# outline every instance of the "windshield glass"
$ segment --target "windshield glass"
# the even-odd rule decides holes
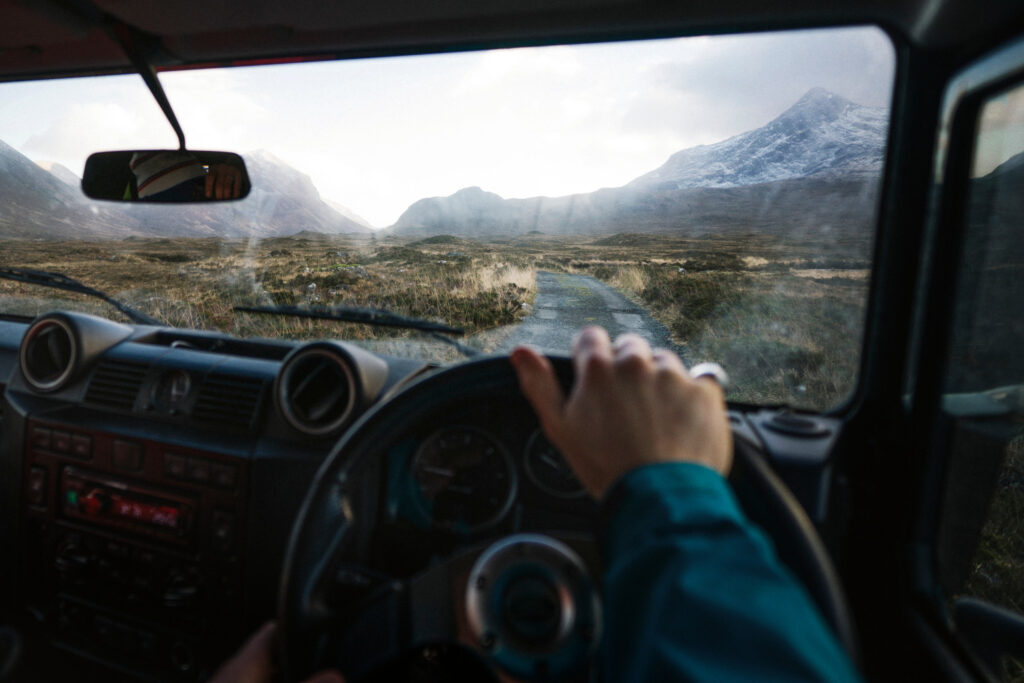
[[[168,324],[251,337],[347,339],[384,353],[455,362],[460,351],[413,330],[237,312],[233,306],[301,305],[375,307],[464,328],[463,345],[485,352],[502,352],[521,342],[564,354],[575,331],[586,324],[603,324],[613,336],[632,331],[679,352],[687,363],[716,360],[731,374],[730,400],[826,409],[840,402],[853,389],[859,361],[874,225],[885,149],[895,56],[889,39],[877,28],[836,29],[170,72],[160,76],[191,148],[239,152],[248,166],[253,191],[245,200],[221,204],[151,205],[88,200],[78,187],[86,156],[99,150],[175,148],[178,141],[137,75],[0,85],[0,209],[1,265],[64,273]],[[77,309],[123,320],[122,314],[98,299],[6,279],[0,282],[0,311],[29,316],[55,309]]]

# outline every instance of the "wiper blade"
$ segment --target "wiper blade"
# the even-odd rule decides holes
[[[107,302],[134,322],[149,325],[164,325],[161,322],[115,299],[107,294],[60,273],[32,269],[8,267],[0,267],[0,279],[6,279],[93,296]]]
[[[442,335],[446,334],[460,336],[465,334],[465,330],[440,323],[404,316],[381,309],[354,307],[303,307],[292,305],[276,305],[274,306],[234,306],[233,310],[241,312],[278,315],[359,323],[377,326],[385,326],[419,330],[431,337],[453,346],[466,356],[476,355],[480,352]]]

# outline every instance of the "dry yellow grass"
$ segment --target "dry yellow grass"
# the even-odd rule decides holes
[[[841,400],[853,386],[857,368],[866,286],[866,244],[793,244],[762,236],[690,238],[622,235],[603,238],[532,236],[494,243],[443,236],[417,240],[393,238],[300,236],[262,240],[164,239],[58,243],[9,241],[0,252],[0,263],[64,272],[174,326],[224,331],[241,336],[308,338],[330,337],[361,340],[389,353],[415,352],[403,345],[417,333],[386,328],[235,313],[234,305],[287,304],[375,307],[464,327],[485,350],[491,343],[477,333],[513,325],[525,315],[536,294],[536,272],[541,269],[586,274],[605,281],[648,309],[692,360],[722,361],[735,378],[731,399],[824,408]],[[100,301],[0,280],[5,311],[33,315],[60,307],[71,307],[117,318],[117,313]]]

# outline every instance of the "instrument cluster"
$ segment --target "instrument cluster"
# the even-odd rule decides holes
[[[577,502],[591,501],[562,454],[549,442],[540,429],[534,429],[522,445],[481,426],[459,424],[438,428],[412,446],[410,455],[406,457],[405,474],[407,485],[400,488],[407,516],[415,523],[459,535],[474,535],[496,527],[506,520],[516,501],[526,497],[539,504],[573,508]]]

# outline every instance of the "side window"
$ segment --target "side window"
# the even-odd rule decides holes
[[[979,635],[994,624],[990,615],[1013,619],[1009,612],[987,611],[989,605],[1024,615],[1024,356],[1024,86],[1016,86],[986,99],[979,110],[965,210],[966,232],[962,246],[953,311],[953,326],[945,382],[943,406],[949,453],[937,547],[938,577],[947,599],[953,604],[957,629],[978,653],[995,673],[1012,680],[1024,680],[1024,670],[1018,662],[1020,653],[990,647],[991,637]]]

